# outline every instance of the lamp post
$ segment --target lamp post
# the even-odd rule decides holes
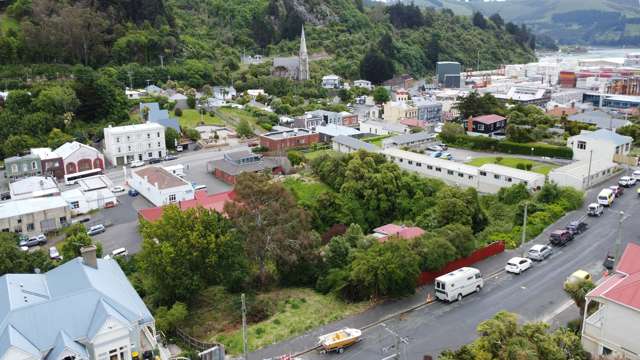
[[[526,239],[527,218],[528,214],[528,202],[525,202],[524,207],[524,213],[523,220],[522,233],[521,246],[523,254],[523,257],[525,257],[525,250],[524,246]]]

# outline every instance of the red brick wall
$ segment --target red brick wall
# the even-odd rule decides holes
[[[352,115],[350,116],[346,116],[342,118],[342,125],[347,126],[357,125],[358,123],[358,119],[357,115]]]
[[[232,175],[228,174],[217,168],[214,171],[214,176],[222,181],[223,181],[229,184],[235,184],[236,182],[236,177]]]
[[[463,267],[467,267],[487,258],[503,252],[505,248],[504,242],[501,241],[490,244],[483,248],[477,250],[467,257],[452,261],[446,265],[442,270],[434,272],[422,272],[418,280],[418,285],[421,286],[434,281],[438,277],[445,274]]]
[[[264,136],[260,136],[260,145],[267,148],[271,151],[285,150],[295,148],[306,147],[319,142],[320,138],[318,133],[312,133],[312,134],[300,136],[284,138],[280,139],[272,139]]]

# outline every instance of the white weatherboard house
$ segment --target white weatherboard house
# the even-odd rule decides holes
[[[143,161],[155,158],[161,158],[166,155],[165,134],[165,129],[161,124],[154,123],[139,124],[114,127],[110,126],[104,129],[104,153],[106,158],[114,165],[121,166],[137,160]]]
[[[567,146],[573,149],[573,159],[576,160],[594,161],[603,161],[610,162],[614,160],[614,155],[629,155],[633,141],[632,137],[620,135],[613,131],[602,129],[595,131],[588,131],[584,130],[579,134],[571,137],[567,139]]]
[[[154,317],[131,285],[116,261],[112,259],[97,259],[95,245],[82,249],[83,255],[42,274],[6,274],[0,277],[0,360],[131,360],[133,352],[142,353],[157,347]]]
[[[190,200],[194,198],[195,194],[193,187],[190,183],[159,166],[148,166],[141,169],[137,170],[131,172],[131,177],[127,179],[128,183],[132,188],[136,189],[139,193],[156,206],[161,206],[186,200]]]
[[[463,187],[472,187],[483,193],[496,193],[503,187],[509,187],[515,184],[524,183],[530,191],[537,189],[544,185],[545,179],[544,175],[494,164],[486,164],[480,167],[468,165],[453,161],[437,158],[431,156],[393,148],[388,148],[381,151],[390,161],[395,163],[402,169],[416,172],[421,175],[440,179],[450,184]]]

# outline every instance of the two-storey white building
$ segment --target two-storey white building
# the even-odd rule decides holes
[[[615,272],[608,276],[594,289],[586,295],[586,308],[598,307],[596,311],[591,313],[586,312],[584,316],[581,341],[584,348],[595,358],[599,356],[609,356],[613,359],[625,359],[636,360],[640,359],[640,245],[629,243],[618,263]]]
[[[155,158],[161,158],[166,155],[165,134],[165,129],[162,125],[154,123],[139,124],[114,127],[110,126],[104,129],[104,156],[114,165],[124,165],[137,160],[143,161]]]
[[[579,134],[568,138],[567,142],[567,146],[573,149],[573,159],[581,161],[594,161],[609,162],[614,161],[614,155],[629,155],[633,141],[632,137],[620,135],[613,131],[604,129],[600,129],[596,131],[590,131],[584,130]]]
[[[185,180],[162,167],[158,166],[148,166],[131,172],[130,177],[125,176],[128,184],[148,200],[156,206],[161,206],[186,200],[194,199],[195,193],[193,186]]]

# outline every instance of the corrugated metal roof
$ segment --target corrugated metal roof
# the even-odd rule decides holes
[[[52,196],[48,197],[45,197],[17,200],[12,200],[0,203],[0,219],[8,218],[21,215],[30,214],[35,212],[59,208],[67,207],[66,201],[60,196]]]
[[[340,135],[333,138],[332,141],[336,143],[344,145],[356,150],[360,150],[360,149],[371,152],[376,152],[380,149],[378,147],[372,144],[349,136]]]
[[[571,138],[580,139],[587,139],[603,141],[611,142],[617,146],[634,142],[632,137],[620,135],[613,131],[604,129],[600,129],[595,131],[589,131],[583,130],[580,134]]]
[[[531,182],[540,179],[544,179],[545,176],[541,174],[509,167],[496,164],[489,164],[491,163],[480,166],[480,170],[510,177],[527,181]]]

